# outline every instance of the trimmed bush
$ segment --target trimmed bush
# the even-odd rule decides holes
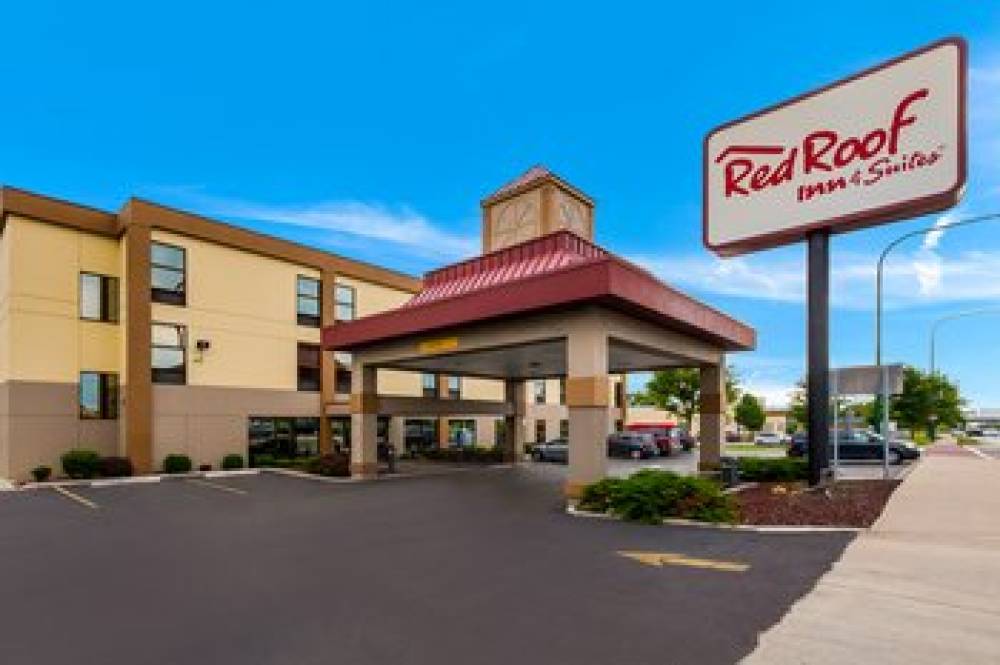
[[[310,459],[304,468],[308,473],[325,476],[338,477],[346,477],[350,476],[349,456],[343,453],[331,453]]]
[[[244,460],[242,455],[238,454],[226,454],[222,460],[221,467],[224,470],[231,470],[242,469],[244,466]]]
[[[64,473],[72,479],[90,479],[95,477],[99,474],[101,466],[101,456],[95,451],[87,449],[73,449],[61,455],[61,461]]]
[[[102,457],[100,461],[100,475],[103,477],[113,478],[122,477],[128,477],[133,475],[133,466],[129,458],[125,457],[111,456],[106,457]]]
[[[170,454],[165,457],[163,467],[165,473],[170,474],[177,474],[190,472],[192,468],[192,462],[189,456],[182,454]]]
[[[41,465],[32,469],[31,473],[34,480],[39,483],[46,482],[51,476],[52,469],[49,466]]]
[[[666,518],[679,518],[710,522],[735,522],[737,518],[736,504],[730,496],[722,493],[721,487],[715,482],[704,478],[681,476],[672,472],[652,469],[645,469],[625,479],[605,479],[586,487],[579,503],[581,509],[614,514],[626,520],[658,525]]]
[[[792,482],[806,479],[808,475],[808,462],[806,458],[766,458],[742,457],[738,460],[738,473],[741,481],[756,482]]]

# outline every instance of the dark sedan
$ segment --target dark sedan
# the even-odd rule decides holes
[[[532,447],[532,457],[535,461],[542,462],[553,462],[564,463],[568,462],[568,441],[562,438],[558,438],[544,443],[536,444]]]
[[[863,431],[839,432],[837,439],[837,455],[840,460],[881,460],[883,456],[883,439],[879,434]],[[890,464],[898,464],[905,460],[910,460],[920,458],[919,448],[911,442],[902,440],[889,440],[888,460]],[[808,446],[808,435],[801,432],[793,435],[792,440],[787,452],[789,456],[796,457],[805,456]],[[830,433],[831,442],[829,452],[829,459],[834,459],[833,443],[834,433]]]
[[[659,450],[652,435],[647,433],[631,432],[617,432],[608,436],[608,455],[612,457],[626,457],[636,459],[647,459],[659,455]]]

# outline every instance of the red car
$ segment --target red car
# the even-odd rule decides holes
[[[693,446],[694,440],[686,435],[674,422],[663,422],[659,423],[632,423],[625,428],[629,431],[651,433],[661,456],[669,456],[679,449],[690,450]]]

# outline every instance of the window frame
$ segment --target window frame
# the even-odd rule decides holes
[[[335,321],[354,321],[357,317],[357,291],[355,286],[334,282],[334,317]],[[340,314],[340,308],[343,306],[349,306],[351,311],[350,318],[343,318]],[[341,300],[340,293],[342,289],[351,293],[350,303]]]
[[[296,342],[297,392],[321,392],[322,386],[322,348],[319,344],[303,342]],[[316,351],[316,366],[302,365],[302,352],[304,348]],[[314,382],[310,382],[304,383],[303,370],[308,370],[315,373],[315,377]]]
[[[334,394],[337,396],[349,395],[352,391],[353,372],[352,367],[353,358],[349,352],[337,351],[333,351],[334,373]],[[348,376],[346,384],[341,383],[344,373]],[[346,392],[339,389],[343,387],[347,387]],[[342,365],[346,368],[343,370],[339,369]]]
[[[448,377],[448,381],[447,385],[448,389],[448,395],[449,399],[461,399],[462,389],[462,377],[453,375]]]
[[[92,370],[83,370],[79,372],[78,385],[78,420],[117,420],[119,416],[118,399],[120,393],[119,374],[114,372],[104,372]],[[83,379],[84,375],[92,375],[97,377],[98,383],[98,409],[96,414],[84,411],[83,404]]]
[[[169,243],[153,240],[150,243],[150,294],[152,302],[185,307],[187,303],[188,270],[187,248]],[[179,294],[175,291],[160,289],[153,285],[153,273],[155,269],[163,270],[175,273],[179,272],[181,276],[181,290]],[[157,263],[153,259],[153,246],[159,246],[177,250],[181,252],[182,265],[179,269],[173,266]]]
[[[424,372],[421,375],[421,390],[423,398],[436,398],[438,395],[438,378],[436,373]],[[426,381],[429,376],[431,379],[431,384],[428,388]]]
[[[546,379],[537,379],[534,381],[533,392],[533,400],[535,405],[543,405],[547,403],[547,394]]]
[[[78,313],[80,320],[92,322],[113,323],[119,323],[120,317],[120,302],[119,281],[118,277],[90,271],[80,271],[78,279]],[[83,281],[85,277],[97,277],[99,286],[99,308],[100,312],[97,318],[84,315]]]
[[[535,444],[544,444],[547,440],[547,421],[542,418],[535,420]]]
[[[151,362],[151,381],[154,384],[169,385],[187,385],[188,371],[188,355],[187,342],[188,334],[187,325],[160,321],[151,321],[151,342],[150,346]],[[166,381],[157,378],[157,369],[152,363],[152,357],[154,350],[157,349],[180,350],[182,355],[181,374],[181,381],[176,381],[172,380]],[[155,343],[155,337],[152,333],[152,329],[157,326],[168,326],[178,329],[180,338],[179,346],[171,346]],[[170,372],[173,370],[161,370],[161,372]]]
[[[569,418],[561,418],[560,421],[560,438],[569,441]]]
[[[321,327],[322,309],[322,280],[317,278],[306,275],[298,274],[296,277],[296,317],[297,325],[317,328]],[[314,301],[316,304],[316,310],[317,314],[313,315],[304,313],[300,310],[299,305],[303,300]],[[307,295],[300,292],[299,286],[302,281],[306,281],[314,283],[316,288],[316,295]]]

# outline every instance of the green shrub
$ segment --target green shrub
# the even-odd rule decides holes
[[[103,477],[113,478],[122,477],[128,477],[133,475],[133,466],[129,458],[116,456],[110,456],[106,457],[102,457],[100,461],[100,475]]]
[[[170,454],[165,457],[163,467],[165,473],[170,474],[177,474],[190,472],[192,468],[192,462],[189,456],[182,454]]]
[[[244,466],[244,460],[242,455],[238,454],[226,454],[222,460],[221,467],[224,470],[231,470],[242,469]]]
[[[32,469],[31,473],[34,480],[39,483],[46,482],[51,476],[52,468],[43,464]]]
[[[732,497],[723,493],[717,482],[704,478],[681,476],[672,472],[652,469],[644,469],[626,479],[606,479],[585,487],[579,506],[583,509],[614,514],[626,520],[652,524],[659,524],[666,518],[679,518],[713,522],[735,522],[737,515],[736,507]]]
[[[305,467],[305,471],[312,474],[335,477],[346,477],[350,476],[350,465],[349,456],[344,453],[331,453],[309,459]]]
[[[88,479],[96,477],[99,474],[101,465],[101,458],[97,452],[89,449],[73,449],[61,455],[61,461],[63,469],[66,475],[73,479]]]
[[[251,465],[256,468],[272,467],[275,466],[275,458],[269,454],[259,454],[251,457]]]
[[[756,482],[792,482],[806,479],[808,475],[808,462],[805,457],[795,458],[788,457],[782,458],[766,458],[740,457],[738,463],[738,470],[741,481]]]

